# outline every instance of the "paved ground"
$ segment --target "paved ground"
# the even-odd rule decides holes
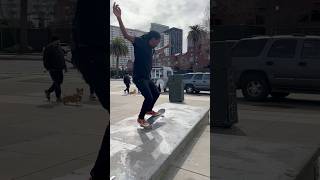
[[[52,104],[44,101],[43,90],[50,85],[48,75],[44,73],[41,62],[33,61],[11,61],[0,61],[0,110],[0,179],[6,179],[41,180],[64,176],[75,170],[81,174],[88,172],[95,158],[105,126],[105,122],[108,115],[102,109],[97,102],[91,102],[86,95],[82,107],[67,106]],[[228,130],[214,129],[214,133],[232,136],[241,136],[254,137],[267,141],[283,143],[306,143],[318,145],[320,141],[320,95],[310,95],[292,94],[285,100],[277,101],[272,99],[262,103],[253,103],[244,101],[239,94],[238,100],[239,114],[239,123],[233,128]],[[209,179],[210,170],[209,145],[209,129],[207,128],[204,132],[195,137],[189,148],[179,157],[168,173],[169,178],[180,179]],[[139,110],[143,98],[139,96],[122,96],[123,87],[121,81],[112,81],[111,86],[111,124],[130,115],[136,114]],[[87,93],[88,89],[79,75],[76,71],[71,70],[66,76],[63,88],[65,94],[70,94],[74,92],[76,87],[84,87]],[[208,94],[186,95],[186,103],[197,105],[208,105],[209,101]],[[168,102],[167,95],[162,95],[158,103]]]
[[[76,169],[92,164],[96,156],[108,115],[105,111],[103,111],[97,102],[90,102],[86,94],[84,98],[83,106],[79,107],[58,105],[54,103],[49,103],[44,100],[43,90],[50,85],[48,74],[43,72],[41,62],[33,61],[0,61],[0,80],[1,84],[0,93],[0,104],[1,108],[0,123],[0,179],[7,180],[12,179],[41,180],[64,175]],[[87,87],[77,72],[72,71],[66,74],[65,81],[63,85],[64,94],[69,94],[74,93],[76,87]]]
[[[80,173],[82,178],[87,175],[96,156],[104,130],[106,121],[108,115],[100,106],[98,102],[89,101],[88,96],[88,88],[83,82],[82,78],[76,71],[71,69],[65,76],[63,87],[63,94],[72,94],[78,86],[85,88],[85,94],[83,105],[79,107],[73,106],[65,106],[46,102],[43,94],[43,90],[50,86],[50,79],[47,74],[43,70],[41,62],[33,61],[3,61],[0,61],[0,80],[1,84],[0,93],[0,104],[1,108],[0,125],[0,179],[7,180],[11,179],[36,180],[51,179],[67,175],[74,171]],[[137,113],[143,100],[143,96],[122,96],[123,89],[123,85],[121,81],[111,81],[111,123],[115,123],[129,115],[133,115]],[[185,103],[191,103],[195,105],[209,105],[208,93],[200,96],[188,96]],[[168,95],[162,95],[157,103],[168,102]]]

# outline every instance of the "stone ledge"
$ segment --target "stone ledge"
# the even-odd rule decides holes
[[[116,176],[116,180],[129,180],[140,179],[138,180],[160,179],[167,169],[170,163],[177,154],[182,151],[188,141],[205,126],[208,125],[209,113],[209,107],[197,107],[181,104],[165,103],[154,108],[157,110],[165,107],[166,111],[163,118],[159,118],[154,125],[154,129],[149,131],[139,128],[136,122],[137,116],[134,116],[123,120],[111,126],[110,135],[111,139],[110,146],[110,176]]]

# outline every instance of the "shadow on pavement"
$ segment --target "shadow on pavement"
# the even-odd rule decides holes
[[[266,100],[262,102],[252,102],[248,101],[243,98],[237,98],[239,104],[241,104],[255,106],[271,107],[278,108],[291,109],[295,108],[304,109],[311,109],[309,108],[316,109],[320,109],[320,99],[313,100],[311,99],[303,99],[289,98],[277,99],[273,98],[269,98]]]
[[[37,105],[36,107],[40,108],[49,109],[53,108],[56,106],[53,104],[45,104],[41,105]]]
[[[235,126],[230,127],[232,128],[225,128],[213,127],[213,133],[216,134],[234,135],[239,136],[247,136],[247,134],[239,128]]]

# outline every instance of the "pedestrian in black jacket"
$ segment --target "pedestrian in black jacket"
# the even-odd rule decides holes
[[[64,68],[65,72],[67,71],[66,62],[65,64],[64,54],[63,50],[60,45],[60,41],[58,37],[52,37],[51,42],[45,47],[43,55],[43,62],[45,69],[50,72],[49,73],[53,82],[50,88],[46,90],[45,91],[46,98],[50,101],[50,95],[54,90],[56,97],[56,101],[58,102],[62,102],[61,97],[61,85],[63,82],[63,70]]]
[[[126,93],[126,91],[128,95],[130,91],[130,87],[131,81],[129,75],[126,73],[124,76],[123,81],[126,86],[126,90],[125,88],[124,93]]]

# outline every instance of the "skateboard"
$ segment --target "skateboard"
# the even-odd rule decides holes
[[[164,112],[165,114],[165,109],[160,109],[159,108],[158,113],[160,113],[160,114],[156,116],[152,116],[150,117],[146,120],[150,125],[150,127],[145,128],[148,129],[152,128],[152,124],[154,124],[156,120],[160,118],[161,117],[163,117]]]

